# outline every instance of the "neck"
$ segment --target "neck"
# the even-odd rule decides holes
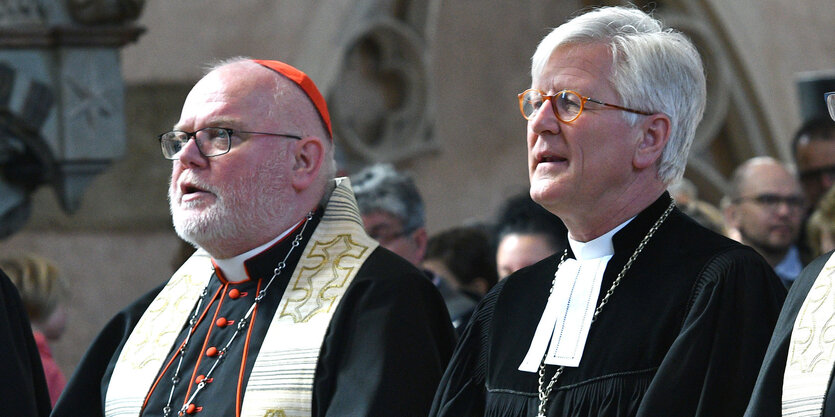
[[[590,210],[571,212],[569,207],[566,213],[554,213],[564,221],[569,233],[569,237],[579,242],[587,242],[603,235],[638,214],[658,199],[663,193],[665,189],[663,185],[658,185],[654,187],[647,187],[619,192],[611,198],[602,198],[593,204],[601,210]]]
[[[305,211],[294,211],[281,219],[277,219],[273,222],[269,222],[269,227],[253,229],[247,236],[241,235],[227,238],[215,239],[219,241],[199,246],[206,251],[214,259],[228,259],[233,258],[268,244],[278,236],[301,221],[309,211],[315,210],[316,205],[313,205]]]

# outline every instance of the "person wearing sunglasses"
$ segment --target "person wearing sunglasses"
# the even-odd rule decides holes
[[[481,301],[459,343],[439,387],[430,416],[464,416],[543,417],[660,416],[739,417],[744,411],[786,291],[769,265],[754,250],[707,229],[677,209],[666,188],[683,175],[689,149],[706,103],[705,73],[696,47],[683,35],[635,7],[601,7],[579,15],[547,34],[532,56],[531,86],[518,95],[519,109],[527,124],[527,148],[531,198],[563,221],[568,231],[568,247],[505,278]]]
[[[84,357],[56,405],[52,416],[242,416],[425,415],[456,338],[439,293],[418,269],[383,248],[365,232],[348,178],[337,178],[332,131],[325,101],[310,77],[283,62],[237,58],[218,64],[187,95],[178,124],[158,137],[162,153],[172,166],[169,201],[176,234],[199,248],[167,282],[127,307],[106,326]]]
[[[745,417],[814,416],[835,417],[835,385],[833,378],[835,374],[835,340],[832,336],[835,311],[835,258],[831,250],[813,260],[800,274],[791,288],[781,311],[765,356]],[[835,92],[826,92],[823,98],[831,118],[835,122]]]

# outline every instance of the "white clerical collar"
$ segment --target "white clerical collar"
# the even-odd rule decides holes
[[[546,364],[575,367],[579,365],[585,346],[604,274],[609,261],[614,253],[612,239],[614,235],[631,221],[634,216],[603,235],[588,242],[579,242],[569,237],[569,243],[576,259],[564,259],[555,273],[552,288],[545,308],[538,324],[528,352],[519,367],[519,371],[536,372],[543,359]]]
[[[613,240],[613,236],[635,218],[634,216],[627,220],[608,232],[588,242],[582,242],[575,240],[568,234],[568,242],[577,260],[585,260],[598,258],[606,256],[610,256],[614,254]]]
[[[305,219],[303,219],[290,227],[272,240],[264,244],[246,252],[231,258],[221,259],[213,259],[215,264],[222,272],[227,281],[232,282],[239,282],[248,279],[248,275],[245,267],[244,262],[266,250],[285,237],[298,227]]]

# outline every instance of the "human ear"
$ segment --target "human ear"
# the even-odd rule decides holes
[[[641,128],[640,134],[633,159],[633,164],[636,169],[644,169],[654,166],[660,158],[669,139],[671,122],[667,116],[661,113],[658,113],[643,117],[646,118],[638,124]]]
[[[320,138],[314,136],[310,136],[297,141],[293,149],[293,160],[294,164],[292,170],[292,185],[295,191],[300,192],[306,189],[317,179],[324,160],[325,152],[325,146]]]

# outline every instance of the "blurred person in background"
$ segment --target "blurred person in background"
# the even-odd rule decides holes
[[[564,250],[567,246],[567,230],[563,222],[557,217],[532,200],[528,192],[508,198],[500,209],[495,222],[496,263],[499,280],[522,268],[533,264],[553,254]]]
[[[807,243],[813,254],[816,257],[835,249],[835,187],[826,192],[809,218],[806,227],[806,231]]]
[[[725,223],[731,236],[738,236],[737,240],[753,248],[764,257],[775,270],[784,286],[789,288],[802,269],[810,260],[808,256],[802,253],[797,244],[806,204],[800,184],[792,170],[784,164],[771,157],[762,156],[752,158],[741,164],[734,172],[731,177],[729,192],[723,199]]]
[[[379,163],[364,168],[350,177],[366,232],[382,246],[407,260],[420,269],[426,255],[428,236],[425,225],[425,207],[423,199],[413,179],[408,175],[395,169],[391,164]],[[422,269],[427,277],[437,288],[444,300],[451,322],[461,324],[466,322],[476,305],[475,301],[455,288],[431,270]]]
[[[69,286],[52,261],[40,256],[27,254],[22,256],[0,260],[0,268],[6,272],[18,290],[31,322],[35,340],[37,344],[45,374],[51,402],[53,406],[66,385],[66,378],[53,357],[49,344],[58,340],[64,333],[67,321],[67,298],[69,294]]]
[[[721,211],[711,204],[698,198],[698,189],[692,182],[685,178],[681,178],[680,180],[670,185],[668,189],[678,208],[704,226],[720,234],[726,234],[723,216]]]
[[[489,234],[482,228],[474,226],[459,226],[445,230],[434,235],[429,238],[425,257],[422,263],[423,268],[432,272],[446,281],[454,288],[476,303],[497,283],[495,260]],[[453,325],[460,335],[469,319],[470,314],[457,318]]]

